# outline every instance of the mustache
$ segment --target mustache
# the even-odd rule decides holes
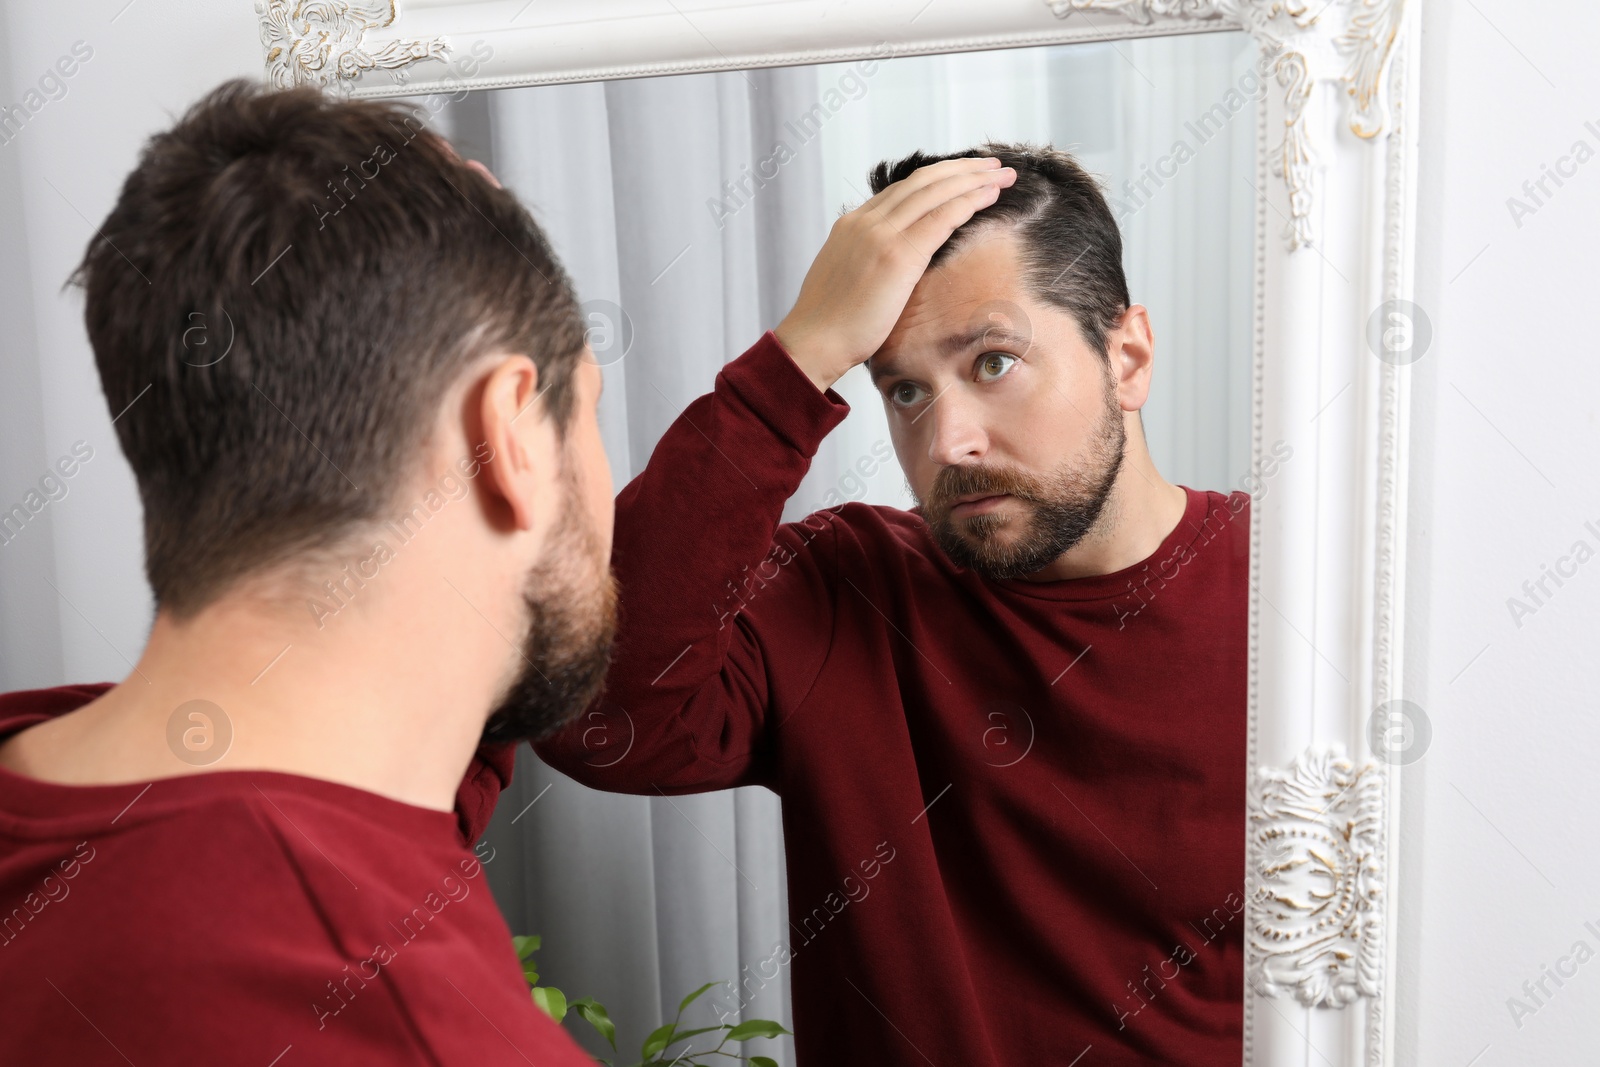
[[[939,472],[929,493],[927,505],[930,510],[945,511],[952,507],[956,498],[972,494],[1009,495],[1025,500],[1038,501],[1036,485],[1033,479],[1015,469],[962,466],[951,466]]]

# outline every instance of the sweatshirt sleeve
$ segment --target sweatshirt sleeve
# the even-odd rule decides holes
[[[515,744],[484,742],[477,749],[458,788],[455,809],[458,827],[464,846],[472,850],[484,833],[491,819],[499,796],[509,784],[514,770]]]
[[[819,392],[769,332],[717,374],[712,392],[695,400],[668,428],[644,469],[617,496],[612,564],[619,591],[619,626],[604,694],[571,724],[533,746],[542,760],[586,785],[615,792],[670,795],[758,783],[774,788],[775,727],[803,700],[820,671],[831,641],[836,597],[834,513],[817,512],[801,522],[780,523],[785,502],[795,493],[822,440],[850,411],[837,391]]]

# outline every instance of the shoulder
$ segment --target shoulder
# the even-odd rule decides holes
[[[486,743],[480,746],[472,758],[457,792],[455,817],[461,842],[469,847],[483,834],[492,815],[497,799],[512,777],[515,760],[515,745]],[[0,746],[15,735],[39,724],[74,712],[97,699],[115,687],[115,682],[73,684],[0,693]]]
[[[1211,508],[1226,507],[1230,513],[1237,517],[1248,521],[1252,499],[1251,494],[1244,490],[1234,490],[1228,493],[1224,493],[1209,489],[1206,493],[1208,500],[1208,504]]]
[[[1191,516],[1198,510],[1198,517],[1189,520],[1197,525],[1197,539],[1207,544],[1220,540],[1228,549],[1227,555],[1241,561],[1247,560],[1250,541],[1250,511],[1252,496],[1244,490],[1223,491],[1187,489],[1191,496]],[[1199,509],[1193,508],[1198,501]]]
[[[1251,501],[1251,495],[1242,489],[1227,492],[1215,490],[1199,490],[1183,486],[1189,497],[1188,509],[1191,515],[1198,509],[1202,519],[1214,523],[1241,517],[1248,518]]]
[[[72,684],[54,687],[0,693],[0,738],[46,720],[71,712],[97,698],[112,688],[113,682]]]
[[[134,805],[112,833],[96,838],[71,874],[43,881],[53,899],[23,928],[9,932],[8,957],[25,969],[47,970],[89,1018],[114,1021],[119,1044],[140,1064],[161,1050],[188,1062],[233,1062],[254,1035],[273,1034],[274,1047],[249,1051],[265,1064],[292,1043],[297,1063],[503,1063],[504,1034],[543,1063],[579,1063],[558,1028],[542,1024],[520,986],[509,935],[489,893],[482,867],[468,853],[408,849],[406,842],[376,827],[361,851],[333,813],[268,788],[259,804],[237,796],[122,828],[149,798]],[[57,1062],[87,1062],[98,1055],[74,1037],[73,1012],[42,982],[39,990],[19,991],[22,1017],[0,1037],[0,1061],[24,1049]],[[33,871],[5,873],[0,863],[0,886],[39,881]],[[106,945],[114,946],[115,987],[103,983]],[[69,921],[73,916],[95,916],[91,924]]]

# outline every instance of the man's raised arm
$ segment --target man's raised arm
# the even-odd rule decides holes
[[[644,469],[617,497],[612,564],[619,590],[619,632],[603,698],[560,732],[534,745],[543,760],[587,785],[622,793],[687,792],[751,784],[772,784],[772,726],[805,697],[827,656],[836,596],[834,516],[821,512],[803,522],[780,524],[783,507],[799,486],[821,441],[849,410],[831,385],[850,368],[870,357],[890,333],[935,249],[1016,177],[993,158],[962,158],[923,167],[837,219],[784,322],[719,372],[712,392],[695,400],[667,430]]]

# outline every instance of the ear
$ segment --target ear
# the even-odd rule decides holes
[[[478,403],[482,437],[489,450],[481,477],[486,488],[503,498],[512,526],[518,530],[531,530],[554,481],[550,461],[556,454],[556,441],[542,407],[537,366],[525,355],[508,355],[492,366],[483,380]]]
[[[1117,390],[1120,404],[1124,411],[1135,411],[1142,408],[1147,399],[1153,371],[1153,338],[1147,310],[1142,304],[1132,304],[1124,311],[1119,328],[1109,338],[1109,353],[1112,371],[1117,375]]]

